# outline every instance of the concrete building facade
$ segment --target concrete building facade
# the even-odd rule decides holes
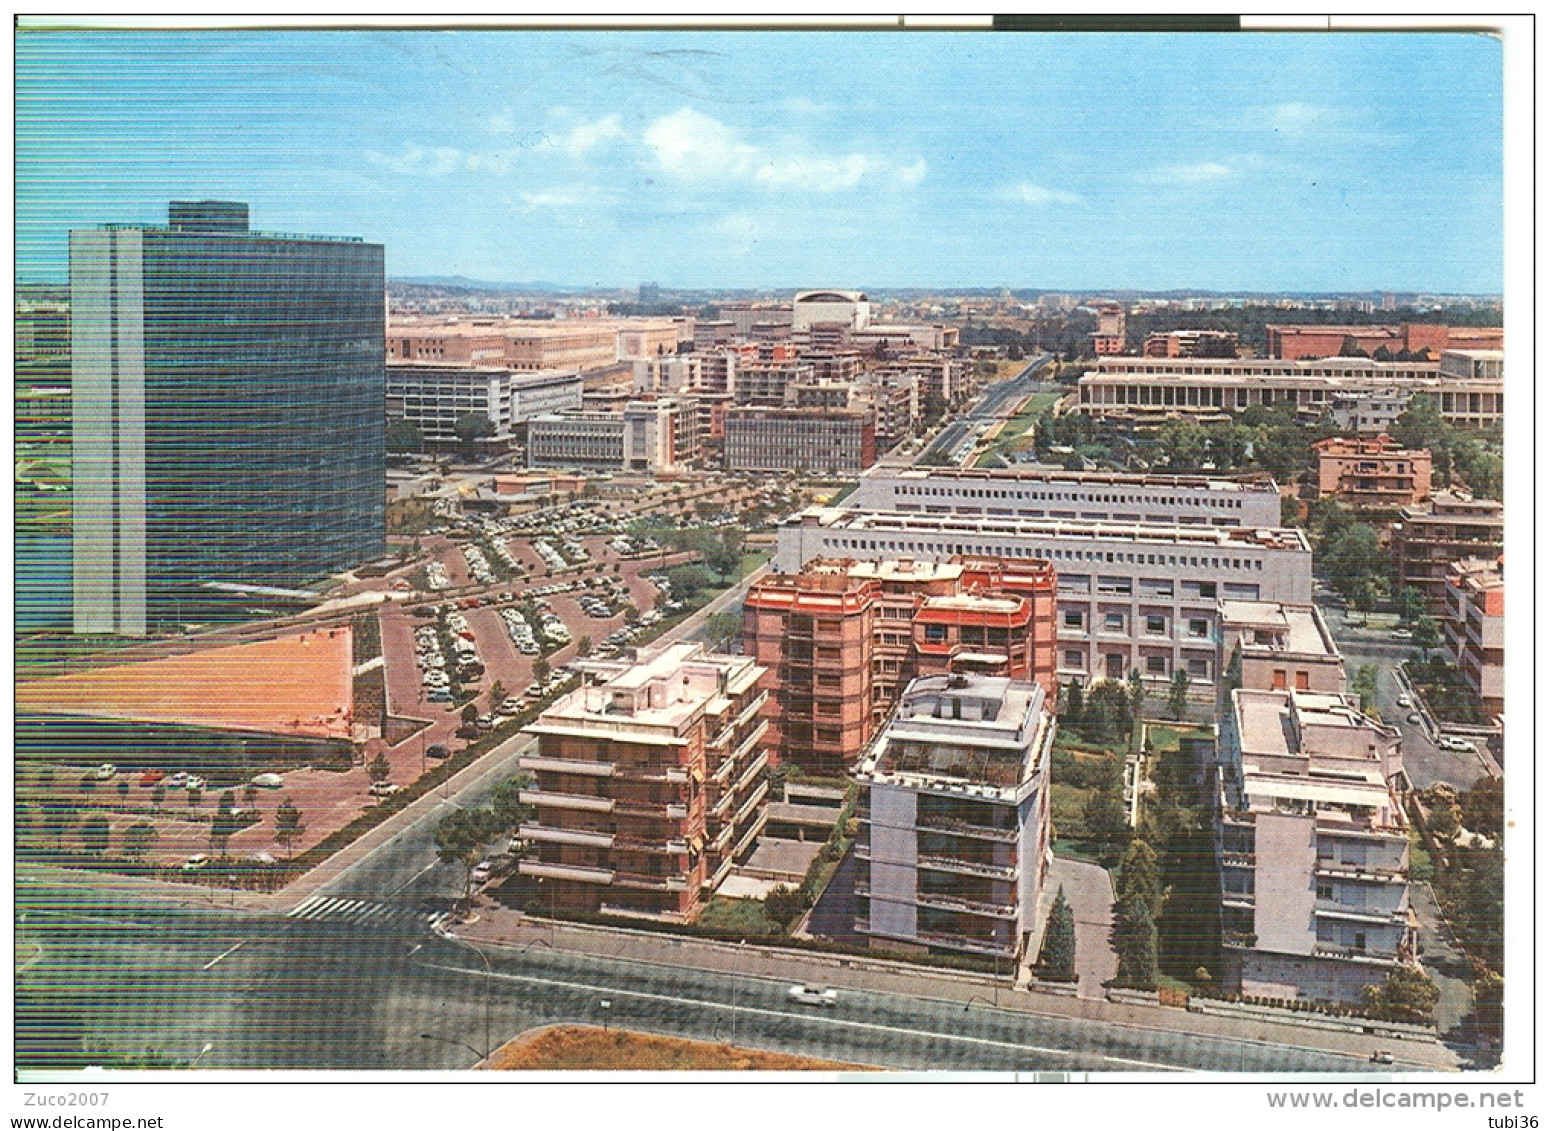
[[[1504,581],[1502,561],[1471,558],[1452,563],[1445,582],[1444,613],[1441,624],[1447,650],[1464,679],[1475,692],[1486,715],[1491,717],[1504,715]]]
[[[1034,925],[1049,855],[1049,766],[1055,725],[1042,688],[997,677],[949,675],[917,679],[905,689],[897,708],[853,774],[862,789],[855,854],[861,869],[855,887],[858,909],[855,927],[878,949],[934,954],[970,954],[1014,964],[1021,958]]]
[[[1182,669],[1201,694],[1217,680],[1219,600],[1266,601],[1298,605],[1311,605],[1311,551],[1303,533],[1296,529],[1208,527],[911,514],[809,508],[780,527],[774,564],[779,573],[795,572],[817,557],[950,559],[955,555],[979,555],[1016,561],[1047,560],[1057,572],[1057,662],[1060,681],[1126,678],[1133,669],[1153,683],[1165,683]]]
[[[1373,514],[1392,513],[1404,506],[1426,500],[1431,494],[1432,458],[1428,449],[1403,449],[1385,433],[1369,439],[1332,437],[1311,445],[1317,454],[1318,499],[1331,498],[1359,512]]]
[[[535,775],[535,785],[520,795],[537,813],[518,832],[533,848],[518,864],[519,874],[543,889],[536,906],[681,922],[691,921],[705,899],[753,844],[766,819],[766,795],[762,671],[750,658],[709,655],[698,644],[673,644],[631,663],[586,663],[582,668],[596,680],[553,703],[525,732],[538,738],[539,753],[519,759],[521,768]]]
[[[1300,606],[1263,602],[1223,601],[1220,606],[1220,649],[1217,669],[1224,674],[1232,664],[1240,664],[1238,686],[1249,689],[1282,691],[1291,690],[1341,694],[1348,688],[1343,660],[1329,630],[1316,606]]]
[[[1467,558],[1497,559],[1503,550],[1504,508],[1498,500],[1476,499],[1462,492],[1436,491],[1427,502],[1402,508],[1392,530],[1391,545],[1399,584],[1417,589],[1424,596],[1429,614],[1439,619],[1446,615],[1446,582],[1454,562]]]
[[[860,472],[876,461],[875,427],[870,413],[862,409],[820,409],[741,407],[728,408],[724,416],[725,438],[724,465],[728,471],[808,471],[834,473]]]
[[[846,502],[848,509],[971,516],[1044,518],[1143,523],[1259,527],[1280,526],[1279,492],[1272,480],[1068,471],[1044,469],[877,468],[864,475]]]
[[[495,429],[491,441],[507,444],[521,432],[526,422],[535,416],[580,409],[582,402],[582,380],[579,372],[517,373],[505,367],[453,366],[434,363],[413,362],[388,364],[386,391],[389,417],[403,420],[416,426],[428,444],[449,444],[459,442],[453,427],[458,418],[469,413],[482,413]]]
[[[1409,836],[1401,800],[1403,773],[1399,731],[1369,720],[1349,697],[1311,692],[1244,690],[1235,691],[1221,731],[1223,762],[1219,826],[1224,954],[1223,984],[1241,993],[1295,999],[1359,1001],[1364,985],[1381,985],[1389,971],[1416,960],[1417,922],[1408,902]]]

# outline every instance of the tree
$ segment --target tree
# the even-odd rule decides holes
[[[422,435],[418,427],[411,422],[403,420],[388,421],[385,435],[387,452],[399,454],[421,451],[423,444]]]
[[[132,859],[137,861],[141,860],[153,850],[159,840],[159,834],[156,829],[150,822],[142,820],[125,831],[123,835],[123,852]]]
[[[1422,614],[1414,623],[1413,636],[1412,640],[1415,646],[1422,650],[1422,660],[1428,660],[1430,650],[1439,646],[1441,642],[1440,632],[1434,619],[1427,614]]]
[[[66,834],[75,822],[75,814],[72,808],[67,804],[55,801],[44,802],[42,822],[45,833],[52,836],[56,843],[61,845]]]
[[[1439,990],[1419,967],[1401,966],[1390,971],[1382,986],[1368,985],[1362,988],[1363,1001],[1384,1020],[1428,1026],[1433,1020],[1433,1011],[1440,995]]]
[[[280,804],[276,811],[275,820],[275,840],[287,853],[289,859],[289,849],[301,836],[306,831],[301,812],[290,799],[286,798]]]
[[[588,635],[584,635],[577,641],[577,646],[576,655],[583,658],[589,655],[593,649],[593,643],[592,638]]]
[[[552,668],[548,660],[540,655],[534,662],[532,668],[533,680],[538,683],[545,683],[551,674]]]
[[[632,603],[628,603],[623,610],[623,618],[626,624],[635,624],[640,620],[641,616],[640,610]]]
[[[460,717],[461,721],[464,725],[471,726],[476,723],[479,713],[478,706],[474,703],[470,702],[463,707],[460,713]]]
[[[1102,680],[1095,684],[1087,693],[1081,732],[1093,741],[1127,745],[1132,735],[1134,718],[1131,695],[1124,685],[1112,680]]]
[[[219,855],[224,856],[231,836],[237,831],[237,822],[233,814],[235,796],[233,791],[227,790],[220,796],[217,806],[217,811],[211,822],[210,843],[213,850]]]
[[[82,822],[79,829],[79,836],[84,850],[95,855],[103,855],[109,846],[110,828],[107,817],[100,813],[94,813],[87,816]]]
[[[532,816],[533,806],[521,800],[521,792],[532,787],[532,778],[528,775],[518,775],[507,779],[499,784],[492,794],[490,807],[495,823],[501,831],[506,832],[516,828]]]
[[[1168,707],[1171,717],[1175,720],[1181,720],[1187,708],[1190,679],[1186,670],[1179,668],[1174,673],[1171,681],[1168,698]]]
[[[1374,665],[1366,664],[1359,667],[1351,684],[1351,689],[1359,696],[1362,711],[1370,713],[1374,707],[1377,689],[1378,670]]]
[[[499,710],[508,693],[502,681],[496,679],[492,684],[488,693],[488,700],[491,711]]]
[[[478,440],[494,435],[495,429],[487,415],[481,412],[470,412],[460,416],[453,422],[453,432],[462,443],[469,446]]]
[[[1457,799],[1462,822],[1469,831],[1480,834],[1498,842],[1504,831],[1504,789],[1502,780],[1485,775],[1481,777],[1468,789],[1459,794]]]
[[[1037,976],[1045,981],[1072,982],[1077,980],[1075,965],[1076,946],[1074,917],[1061,885],[1049,915],[1036,967]]]
[[[1144,681],[1138,669],[1131,668],[1128,678],[1128,688],[1131,704],[1131,713],[1136,719],[1143,716],[1145,693]]]
[[[1365,576],[1358,579],[1350,596],[1351,602],[1355,609],[1362,614],[1364,624],[1375,605],[1377,597],[1377,586],[1375,580],[1369,576]]]
[[[1061,716],[1066,725],[1078,730],[1082,725],[1085,713],[1084,691],[1078,677],[1073,677],[1067,686]]]
[[[1452,430],[1441,416],[1434,397],[1427,393],[1418,393],[1411,398],[1404,412],[1395,420],[1392,435],[1402,449],[1432,448],[1439,445],[1449,437]]]
[[[1426,608],[1423,596],[1414,586],[1404,585],[1399,590],[1397,597],[1398,610],[1400,619],[1403,623],[1412,624],[1424,613]]]
[[[764,910],[766,917],[779,925],[782,930],[787,930],[811,905],[811,899],[800,889],[785,885],[778,885],[769,891],[764,900]]]
[[[1131,841],[1120,864],[1116,887],[1116,893],[1120,902],[1130,898],[1142,899],[1153,916],[1159,913],[1162,905],[1163,893],[1157,856],[1151,845],[1142,839],[1136,838]]]
[[[117,791],[121,800],[127,799],[130,789],[130,785],[128,779],[124,778],[117,783]]]
[[[375,758],[365,767],[369,780],[373,785],[385,782],[390,778],[392,770],[391,766],[384,753],[379,752]]]
[[[482,854],[485,845],[500,831],[493,813],[488,809],[472,810],[458,809],[441,820],[435,830],[434,841],[438,857],[444,863],[460,863],[465,869],[464,898],[471,896],[471,870]]]
[[[1157,952],[1157,930],[1150,910],[1143,899],[1130,897],[1119,902],[1115,907],[1112,943],[1119,960],[1115,985],[1136,989],[1149,990],[1156,988],[1159,975]]]
[[[1117,847],[1126,841],[1131,834],[1120,785],[1120,788],[1100,788],[1091,794],[1083,810],[1083,819],[1089,833],[1094,839],[1107,843],[1110,858],[1118,856]]]

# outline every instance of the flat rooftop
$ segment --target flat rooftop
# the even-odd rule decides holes
[[[1081,472],[1023,467],[1010,467],[1002,469],[936,468],[915,468],[897,469],[881,467],[868,470],[862,477],[863,482],[895,480],[904,483],[941,482],[960,482],[981,484],[1020,483],[1055,483],[1086,487],[1133,487],[1179,489],[1202,489],[1226,493],[1278,493],[1278,487],[1268,478],[1249,480],[1193,475],[1178,475],[1102,472]]]
[[[352,738],[352,630],[345,626],[137,663],[108,666],[64,676],[15,684],[17,712],[345,740]]]
[[[676,732],[702,710],[720,711],[729,701],[729,696],[742,693],[765,671],[743,656],[711,656],[699,643],[676,643],[631,663],[596,662],[585,665],[585,669],[603,677],[603,682],[576,689],[544,712],[530,729],[538,733],[551,728],[612,729],[615,725]]]
[[[1274,548],[1310,551],[1304,532],[1296,528],[1252,528],[1154,524],[1092,520],[1049,519],[872,511],[852,511],[839,507],[809,507],[787,522],[785,526],[817,526],[836,531],[907,533],[954,532],[1118,540],[1202,547]]]
[[[1324,630],[1314,609],[1309,606],[1284,605],[1279,603],[1223,600],[1220,604],[1223,632],[1269,632],[1279,639],[1273,642],[1242,641],[1244,647],[1270,648],[1298,654],[1338,656],[1338,652],[1331,638]]]

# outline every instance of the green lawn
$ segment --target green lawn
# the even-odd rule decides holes
[[[1146,723],[1146,738],[1149,740],[1153,754],[1175,751],[1179,748],[1181,737],[1192,737],[1209,738],[1212,734],[1207,728],[1178,724],[1166,725]]]
[[[695,925],[706,930],[752,936],[778,934],[783,933],[778,925],[765,916],[761,900],[715,896],[706,904]]]

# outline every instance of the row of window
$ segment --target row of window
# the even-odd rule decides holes
[[[1169,676],[1173,670],[1169,656],[1163,655],[1147,655],[1142,658],[1140,670],[1151,676]],[[1211,659],[1201,656],[1185,656],[1182,668],[1192,679],[1207,680],[1211,677]],[[1085,650],[1065,649],[1060,672],[1083,673],[1087,671],[1087,654]],[[1104,655],[1104,666],[1111,671],[1123,673],[1131,669],[1128,658],[1121,654]]]
[[[1263,571],[1263,559],[1233,558],[1200,555],[1111,551],[1071,550],[1058,548],[960,543],[942,545],[925,542],[872,538],[825,538],[821,541],[826,548],[933,553],[982,554],[995,556],[1022,557],[1055,561],[1087,561],[1120,564],[1181,566],[1222,570]],[[1186,594],[1190,584],[1204,585],[1208,583],[1184,582]]]
[[[1093,493],[1065,491],[1038,491],[978,488],[944,488],[907,486],[895,487],[896,494],[918,496],[987,498],[1123,504],[1147,504],[1169,506],[1186,506],[1228,509],[1242,509],[1242,500],[1218,495],[1208,495],[1199,497]]]

